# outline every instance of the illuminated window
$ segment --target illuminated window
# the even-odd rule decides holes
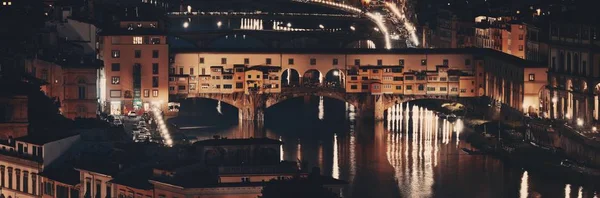
[[[112,52],[111,53],[113,58],[119,58],[120,56],[120,51],[118,50],[112,50]]]
[[[150,93],[149,89],[145,89],[144,91],[143,89],[143,93],[144,97],[147,97],[145,98],[149,97],[149,91]]]
[[[120,77],[118,76],[113,76],[112,79],[111,83],[114,84],[120,84]]]
[[[535,74],[529,74],[529,81],[535,81]]]
[[[143,42],[143,38],[141,37],[133,37],[133,44],[142,44]]]
[[[158,90],[153,90],[152,93],[153,97],[158,97]]]

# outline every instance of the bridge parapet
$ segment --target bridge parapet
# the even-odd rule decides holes
[[[260,121],[264,121],[264,113],[267,108],[284,101],[292,98],[314,96],[321,96],[336,99],[351,104],[357,109],[358,117],[370,119],[381,120],[384,118],[384,111],[396,104],[414,100],[425,99],[436,99],[443,100],[458,101],[458,96],[448,95],[411,95],[389,94],[373,95],[369,93],[347,93],[342,89],[319,87],[314,88],[302,87],[290,87],[288,88],[283,88],[281,93],[263,93],[265,94],[254,93],[246,94],[242,92],[226,93],[203,93],[188,95],[186,97],[194,97],[211,99],[221,101],[238,108],[240,121],[245,120]]]

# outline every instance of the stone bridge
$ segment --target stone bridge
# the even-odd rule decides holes
[[[238,108],[240,120],[251,120],[260,121],[264,120],[264,113],[266,109],[283,101],[293,98],[315,96],[321,96],[335,99],[346,102],[352,105],[357,109],[358,117],[363,118],[379,120],[383,120],[385,111],[396,104],[414,100],[427,99],[435,99],[457,101],[459,98],[445,95],[395,95],[389,94],[373,95],[370,93],[346,93],[343,89],[325,88],[285,88],[279,93],[254,93],[246,94],[242,92],[228,93],[202,93],[180,97],[181,98],[191,98],[193,97],[211,99],[223,102]]]

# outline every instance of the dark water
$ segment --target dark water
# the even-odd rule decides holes
[[[388,110],[387,121],[373,123],[361,122],[354,120],[353,108],[341,102],[334,100],[311,98],[310,102],[300,99],[282,103],[269,109],[266,116],[265,126],[244,123],[228,128],[200,131],[186,131],[187,135],[197,136],[198,139],[206,139],[216,135],[232,138],[265,137],[283,140],[284,144],[281,148],[282,154],[281,158],[285,160],[299,160],[308,162],[309,166],[319,166],[323,174],[347,181],[349,185],[341,192],[344,197],[503,197],[597,197],[600,191],[593,189],[592,184],[578,185],[568,184],[556,179],[542,175],[538,175],[507,165],[492,157],[480,155],[466,155],[460,148],[472,148],[464,140],[468,130],[462,128],[462,120],[452,123],[436,117],[433,112],[409,104],[410,112],[406,112],[407,104],[397,108]],[[229,107],[224,107],[222,111],[224,119],[235,119],[237,112]],[[201,110],[205,112],[215,111],[216,102],[202,102],[209,107]]]

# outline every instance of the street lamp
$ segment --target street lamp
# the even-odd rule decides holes
[[[189,21],[188,23],[187,21],[183,23],[183,28],[188,28],[189,26]]]
[[[291,28],[292,24],[288,22],[286,25],[288,28]]]
[[[219,22],[218,20],[217,25],[219,28],[222,26],[222,22],[220,21]]]
[[[558,98],[557,97],[553,97],[552,100],[553,103],[557,103],[558,102]]]
[[[321,23],[319,26],[319,28],[324,29],[324,27]]]
[[[354,26],[350,26],[350,30],[355,31],[355,27]]]
[[[580,118],[578,118],[577,121],[577,125],[581,127],[581,125],[582,127],[584,123],[582,119]]]
[[[192,8],[189,4],[187,7],[187,12],[190,13],[192,9]]]
[[[597,132],[597,127],[593,126],[595,127],[592,127],[592,132]]]

